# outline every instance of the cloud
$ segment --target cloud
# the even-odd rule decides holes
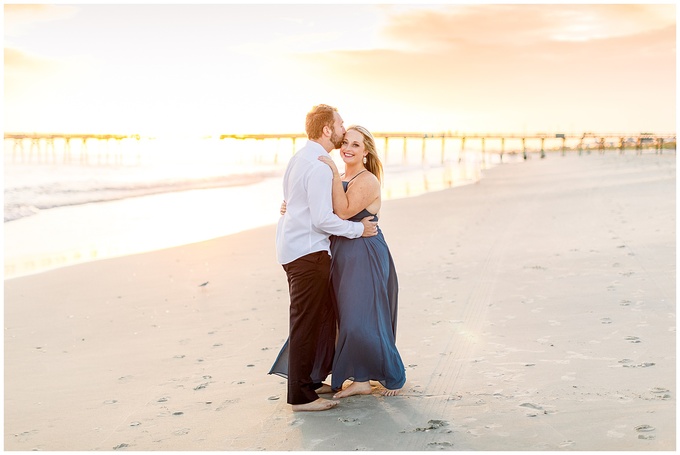
[[[37,21],[64,18],[68,10],[54,11],[47,4],[14,11],[10,22],[34,27],[33,32],[5,51],[5,87],[19,104],[18,87],[29,87],[37,104],[47,97],[56,100],[55,93],[69,93],[67,102],[96,103],[97,112],[122,110],[125,105],[150,114],[138,116],[149,120],[154,109],[172,113],[172,118],[202,110],[220,112],[205,122],[232,115],[229,125],[257,118],[271,106],[324,102],[341,106],[351,121],[369,118],[373,129],[418,129],[417,122],[431,129],[458,123],[458,119],[480,119],[485,123],[468,126],[472,129],[483,129],[494,120],[498,125],[529,118],[565,117],[564,111],[586,110],[592,118],[630,118],[631,123],[651,112],[650,118],[674,118],[674,103],[658,102],[675,97],[675,8],[671,5],[448,5],[404,5],[338,6],[162,5],[138,5],[78,6],[78,16],[69,23],[42,25]],[[663,106],[655,109],[650,100]]]
[[[5,71],[8,68],[12,68],[20,70],[23,68],[28,70],[41,68],[44,64],[44,60],[21,51],[21,50],[9,47],[4,47],[4,59]]]
[[[675,5],[595,5],[567,4],[563,5],[457,5],[439,9],[410,11],[406,14],[398,12],[391,14],[384,32],[391,40],[403,43],[405,49],[421,49],[431,46],[437,48],[458,46],[462,43],[475,43],[481,45],[518,46],[555,41],[582,41],[634,35],[675,25]]]
[[[5,37],[21,36],[40,26],[41,23],[66,19],[74,15],[79,9],[74,6],[42,4],[4,4],[4,29]]]
[[[59,64],[55,62],[23,51],[15,48],[4,47],[4,88],[5,96],[11,99],[16,98],[31,92],[42,80],[42,75],[53,73],[59,70]]]
[[[93,78],[88,68],[76,59],[57,59],[47,58],[12,47],[4,47],[4,107],[6,127],[12,129],[33,129],[29,125],[34,125],[40,117],[49,117],[48,121],[58,121],[66,116],[66,112],[81,95],[87,92],[88,85]],[[14,125],[18,119],[24,120],[25,125]]]
[[[564,112],[589,111],[583,118],[621,118],[621,113],[630,111],[631,124],[637,119],[641,121],[660,99],[669,100],[656,114],[674,119],[673,102],[675,95],[675,18],[660,14],[661,9],[647,9],[640,5],[608,6],[566,5],[558,7],[539,5],[485,5],[479,6],[449,7],[443,10],[415,10],[403,15],[395,15],[383,31],[400,44],[391,48],[360,51],[328,52],[311,56],[305,63],[309,73],[361,99],[370,99],[373,104],[391,105],[407,114],[437,110],[460,116],[493,118],[499,124],[512,120],[533,117],[538,124],[546,111],[564,119]],[[587,39],[573,39],[575,31],[568,28],[580,24],[593,24]]]

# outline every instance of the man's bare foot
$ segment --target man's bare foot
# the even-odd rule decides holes
[[[349,386],[334,395],[333,398],[343,398],[355,395],[367,395],[372,393],[372,388],[369,382],[367,381],[365,382],[354,382]]]
[[[385,389],[380,393],[384,396],[396,396],[400,394],[401,390],[402,389]]]
[[[336,402],[322,398],[318,398],[318,399],[312,402],[303,404],[292,405],[292,409],[294,412],[311,411],[325,411],[337,406],[338,402]]]
[[[333,392],[331,386],[327,384],[323,383],[321,387],[315,390],[316,393],[319,394],[326,394],[331,393]]]

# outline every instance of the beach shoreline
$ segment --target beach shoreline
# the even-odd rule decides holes
[[[675,450],[675,154],[555,156],[487,169],[479,183],[383,202],[381,225],[396,264],[400,285],[397,343],[408,372],[402,397],[382,397],[377,394],[343,399],[337,408],[323,413],[292,413],[285,401],[285,380],[266,374],[287,335],[288,294],[285,275],[275,260],[273,225],[182,246],[70,266],[5,281],[5,450]]]
[[[107,175],[107,169],[73,168],[62,179],[75,178],[76,182],[52,181],[44,166],[39,166],[32,181],[26,178],[31,173],[26,170],[9,184],[6,194],[12,196],[16,190],[38,199],[24,200],[26,207],[41,206],[37,201],[52,201],[57,206],[4,223],[4,279],[40,273],[44,271],[74,264],[172,247],[220,237],[277,223],[282,195],[281,183],[283,168],[275,172],[265,166],[249,175],[234,173],[219,177],[220,186],[213,188],[206,187],[206,183],[215,180],[204,172],[204,180],[196,177],[184,182],[176,176],[160,193],[132,195],[141,188],[147,193],[158,186],[141,180],[147,171],[133,169],[129,172],[137,173],[127,183],[122,176]],[[466,160],[435,165],[429,164],[392,166],[385,169],[387,182],[383,188],[383,200],[402,198],[472,183],[478,179],[481,163],[476,160],[474,151]],[[112,200],[104,200],[112,194],[117,196]],[[75,199],[90,203],[73,203]]]

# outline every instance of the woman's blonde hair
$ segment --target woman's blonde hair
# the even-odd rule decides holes
[[[367,153],[365,167],[378,178],[378,179],[382,184],[383,168],[377,152],[374,137],[365,127],[358,125],[353,125],[347,128],[347,131],[352,130],[358,131],[364,138],[364,143]]]

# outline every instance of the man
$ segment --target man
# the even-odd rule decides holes
[[[317,158],[341,146],[345,131],[343,121],[336,108],[322,104],[312,108],[306,118],[306,132],[309,140],[290,160],[283,178],[284,199],[287,204],[286,213],[279,221],[276,235],[277,259],[286,272],[289,286],[290,300],[290,321],[288,371],[288,403],[292,405],[293,411],[323,411],[333,407],[338,403],[318,397],[317,391],[323,384],[312,381],[312,372],[322,325],[328,321],[329,316],[334,310],[329,298],[330,258],[330,234],[352,238],[377,235],[377,223],[369,221],[372,217],[368,217],[360,222],[343,221],[332,212],[332,170]]]

